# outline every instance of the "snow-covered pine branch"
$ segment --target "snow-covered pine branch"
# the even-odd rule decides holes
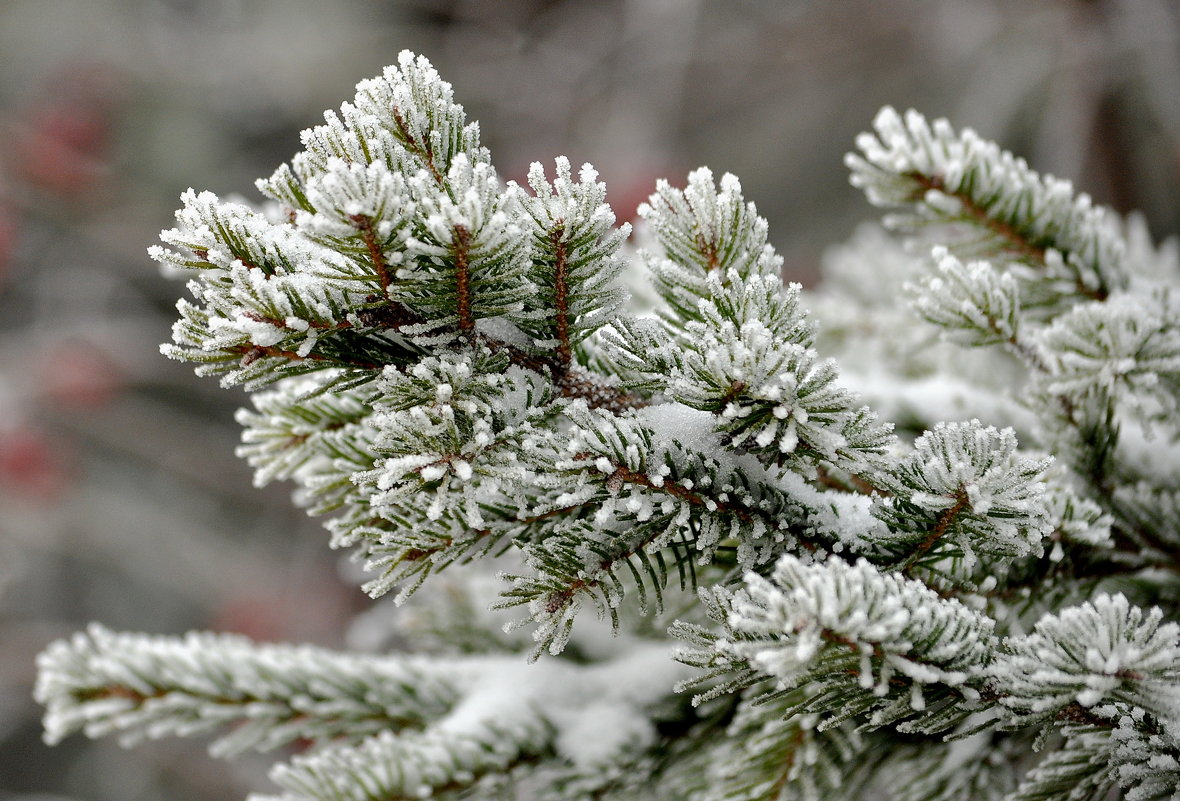
[[[1009,429],[998,431],[975,420],[963,423],[942,423],[921,435],[903,458],[879,479],[889,495],[876,506],[876,512],[886,523],[887,533],[877,544],[900,557],[902,569],[908,571],[916,566],[938,564],[945,569],[948,559],[958,560],[970,572],[981,554],[997,557],[1016,557],[1039,551],[1051,527],[1042,499],[1043,485],[1040,479],[1051,460],[1030,458],[1017,453],[1015,434]]]
[[[357,740],[378,732],[417,728],[446,714],[460,699],[457,678],[426,662],[334,653],[306,646],[259,646],[243,637],[192,632],[182,638],[157,637],[113,632],[95,623],[86,632],[56,643],[40,656],[36,699],[46,706],[46,742],[55,743],[77,730],[94,737],[116,732],[124,745],[165,736],[195,736],[231,729],[212,744],[210,752],[225,758],[249,749],[272,750],[302,739],[314,741]]]
[[[86,633],[56,643],[40,656],[36,700],[46,705],[46,740],[53,743],[78,730],[93,736],[117,733],[124,746],[163,736],[199,736],[225,732],[209,746],[212,756],[227,759],[250,749],[267,751],[307,740],[314,747],[273,768],[270,776],[292,801],[421,797],[462,792],[518,767],[530,769],[555,753],[582,770],[595,771],[654,741],[666,689],[684,674],[665,643],[636,641],[616,658],[584,666],[556,660],[534,668],[507,654],[448,659],[342,654],[306,646],[260,645],[237,636],[191,633],[181,638],[115,633],[93,624]]]
[[[992,664],[992,684],[1000,694],[1000,703],[1011,712],[1011,723],[1022,726],[1047,720],[1073,704],[1103,718],[1104,704],[1122,702],[1168,722],[1180,718],[1180,625],[1162,622],[1162,612],[1158,607],[1146,612],[1132,605],[1125,596],[1100,594],[1091,601],[1042,618],[1029,635],[1011,637],[1005,642],[1004,653]]]
[[[893,573],[883,573],[864,560],[852,565],[838,559],[808,565],[789,555],[780,558],[768,580],[755,573],[747,574],[744,587],[735,594],[719,593],[715,600],[717,611],[724,616],[725,635],[710,643],[717,656],[690,651],[685,656],[689,663],[717,662],[752,677],[760,675],[776,679],[776,690],[809,688],[798,696],[793,712],[822,715],[818,727],[825,729],[857,716],[873,727],[906,721],[904,729],[928,732],[943,730],[965,719],[976,708],[994,646],[994,621],[954,600],[944,600],[921,582]]]
[[[190,279],[167,354],[253,393],[239,449],[259,483],[292,481],[297,498],[370,573],[363,589],[406,606],[363,616],[412,653],[351,655],[212,634],[152,638],[94,627],[42,654],[36,696],[46,707],[46,739],[113,734],[128,743],[165,735],[216,735],[214,754],[304,745],[270,773],[285,801],[393,801],[422,797],[621,801],[759,801],[875,797],[897,801],[1104,801],[1116,790],[1132,801],[1180,795],[1180,522],[1180,256],[1177,247],[1154,247],[1136,217],[1123,220],[971,132],[884,109],[847,163],[873,203],[902,208],[898,237],[867,228],[833,256],[827,286],[818,293],[783,283],[766,225],[734,176],[694,170],[682,190],[663,180],[640,212],[648,248],[632,259],[593,166],[532,165],[525,186],[503,182],[452,89],[424,58],[407,53],[302,137],[303,150],[257,186],[268,200],[259,207],[190,191],[152,257]],[[654,309],[631,313],[622,278],[643,269],[652,282]]]
[[[957,224],[970,230],[951,241],[969,243],[971,248],[1022,266],[1020,273],[1034,283],[1054,282],[1053,291],[1078,299],[1101,299],[1126,285],[1125,245],[1110,210],[1095,205],[1086,194],[1075,195],[1071,182],[1035,173],[1026,162],[968,129],[958,132],[943,118],[931,123],[913,109],[903,115],[886,106],[874,119],[874,133],[864,133],[856,140],[860,153],[847,156],[853,184],[863,189],[874,205],[905,208],[907,213],[890,218],[895,225],[911,228],[930,223]]]

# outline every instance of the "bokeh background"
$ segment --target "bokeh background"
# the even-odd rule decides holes
[[[162,278],[145,253],[189,186],[255,198],[252,182],[297,150],[299,134],[407,47],[430,56],[476,120],[504,176],[522,178],[529,162],[563,155],[598,166],[620,218],[630,218],[660,175],[677,182],[697,164],[735,173],[766,216],[790,278],[815,283],[825,250],[875,214],[847,183],[842,157],[882,104],[912,107],[978,130],[1120,210],[1143,209],[1158,239],[1180,231],[1180,6],[1172,0],[951,0],[935,3],[910,0],[254,0],[0,0],[0,801],[66,798],[93,801],[242,798],[249,789],[265,789],[264,759],[216,764],[193,742],[161,742],[131,751],[75,738],[52,750],[41,745],[37,708],[29,698],[36,652],[94,619],[116,629],[177,633],[194,627],[243,632],[261,639],[347,645],[352,617],[370,606],[331,552],[319,524],[291,507],[286,488],[253,489],[247,467],[235,459],[232,411],[244,399],[159,356],[183,285]]]

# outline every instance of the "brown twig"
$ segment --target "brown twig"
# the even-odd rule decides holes
[[[555,255],[554,273],[555,311],[555,321],[558,363],[563,370],[567,369],[572,361],[572,350],[570,342],[567,273],[568,269],[566,244],[564,240],[564,221],[558,220],[550,233],[550,240],[554,247]]]
[[[394,107],[391,111],[400,136],[410,151],[418,155],[426,165],[433,178],[440,186],[444,184],[444,178],[435,163],[432,147],[429,142],[419,142],[412,133],[400,108]]]
[[[251,310],[246,310],[242,314],[249,319],[259,322],[266,323],[285,330],[300,331],[287,324],[286,320],[267,316]],[[309,328],[319,331],[330,331],[345,330],[353,328],[352,324],[346,320],[335,323],[326,323],[313,320],[304,320]]]
[[[837,477],[823,465],[818,465],[816,480],[822,486],[828,488],[846,492],[850,491],[865,495],[872,495],[885,496],[891,493],[874,485],[862,477],[854,474],[849,473],[844,477]]]
[[[584,400],[590,408],[601,408],[617,413],[630,409],[642,408],[648,405],[647,400],[604,382],[601,377],[573,363],[564,367],[552,356],[530,353],[507,343],[486,337],[480,337],[479,341],[493,351],[506,353],[513,364],[541,373],[548,373],[561,397]]]
[[[665,482],[661,485],[657,485],[645,474],[620,466],[616,467],[607,480],[608,486],[612,483],[637,485],[664,493],[694,506],[707,507],[710,500],[699,494],[694,492],[675,482]],[[754,517],[749,511],[735,504],[713,500],[713,510],[724,513],[732,513],[744,522],[748,523],[753,521]]]
[[[229,352],[241,355],[241,366],[245,367],[264,357],[274,357],[286,359],[292,361],[303,361],[307,360],[325,362],[337,365],[369,370],[382,370],[385,365],[369,362],[331,357],[320,354],[312,353],[302,356],[295,352],[272,346],[262,346],[247,344],[230,347]]]
[[[919,560],[923,556],[941,539],[958,516],[971,505],[966,490],[961,487],[955,492],[955,502],[942,513],[935,526],[904,562],[901,567],[901,572],[904,574],[909,572]]]
[[[472,303],[468,257],[468,250],[470,246],[471,235],[467,228],[458,224],[454,229],[454,238],[452,244],[455,258],[457,302],[456,311],[460,331],[469,337],[474,330],[475,322],[472,310]]]
[[[717,244],[715,241],[706,240],[702,234],[698,233],[696,236],[695,243],[699,252],[706,257],[706,271],[710,272],[716,269],[720,266],[720,261]]]
[[[360,233],[380,282],[383,293],[388,300],[388,291],[391,281],[387,263],[377,238],[372,221],[367,215],[357,214],[349,217]]]

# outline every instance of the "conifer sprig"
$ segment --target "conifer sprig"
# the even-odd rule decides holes
[[[965,241],[974,250],[1000,256],[1044,272],[1048,278],[1068,281],[1065,287],[1081,299],[1103,300],[1112,292],[1126,287],[1125,245],[1107,209],[1093,205],[1088,195],[1076,195],[1070,182],[1037,174],[1023,161],[967,129],[957,133],[945,119],[930,123],[913,109],[902,115],[887,106],[874,119],[874,132],[862,134],[856,141],[861,152],[846,157],[854,185],[863,189],[873,204],[909,209],[911,216],[893,218],[897,224],[909,226],[929,222],[965,224],[976,236]]]
[[[232,728],[211,745],[211,753],[227,758],[246,750],[272,750],[299,740],[329,742],[343,739],[355,741],[381,731],[418,728],[443,715],[461,699],[458,684],[434,667],[412,661],[337,654],[310,647],[259,646],[239,636],[191,633],[182,639],[119,634],[93,623],[85,633],[57,643],[39,657],[40,678],[34,695],[46,708],[46,741],[54,743],[79,729],[94,737],[116,732],[125,745],[166,735],[191,736]]]

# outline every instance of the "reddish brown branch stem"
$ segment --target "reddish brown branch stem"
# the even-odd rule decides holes
[[[723,409],[738,398],[747,386],[746,382],[738,380],[734,380],[724,396],[718,401]]]
[[[421,142],[415,138],[410,129],[400,108],[394,107],[392,112],[399,135],[409,150],[420,157],[436,182],[441,186],[445,182],[442,175],[435,163],[433,151],[429,141]]]
[[[467,228],[460,225],[454,227],[454,238],[452,244],[455,260],[457,301],[456,310],[459,329],[469,337],[474,330],[475,322],[472,310],[472,296],[470,282],[470,271],[468,259],[471,235]]]
[[[370,259],[378,276],[383,293],[388,300],[388,289],[391,282],[387,263],[379,243],[371,219],[365,215],[357,214],[349,218],[357,228],[368,251]]]
[[[287,324],[286,320],[267,316],[253,311],[244,311],[244,316],[252,320],[269,324],[287,330],[302,332]],[[331,331],[344,330],[353,328],[352,324],[346,320],[333,324],[310,320],[305,320],[309,328],[318,331]]]
[[[565,370],[552,356],[532,354],[501,341],[480,337],[481,343],[494,351],[506,353],[513,364],[541,373],[548,372],[552,378],[556,389],[563,397],[583,400],[592,408],[602,408],[617,413],[630,409],[642,408],[648,405],[646,399],[623,391],[616,387],[606,383],[598,376],[571,363]]]
[[[851,491],[866,495],[889,495],[887,491],[877,487],[862,477],[851,473],[839,477],[834,475],[821,464],[817,468],[817,482],[824,487],[847,492]]]
[[[939,518],[935,526],[902,565],[901,573],[908,573],[919,560],[942,538],[958,516],[971,505],[966,490],[960,487],[956,492],[954,504],[946,509]]]
[[[666,482],[658,486],[646,475],[618,465],[608,479],[608,486],[613,482],[636,485],[661,492],[695,506],[706,507],[710,500],[674,482]],[[734,514],[745,523],[753,522],[753,515],[747,510],[735,504],[725,502],[713,501],[715,511]]]
[[[245,344],[228,349],[233,353],[241,354],[241,365],[245,367],[264,357],[275,357],[282,358],[292,361],[319,361],[347,367],[370,370],[381,370],[385,366],[380,364],[355,360],[348,360],[312,353],[302,356],[295,352],[272,346],[261,346]]]
[[[407,549],[401,557],[401,561],[419,561],[441,552],[455,544],[455,537],[446,536],[440,539],[438,545],[427,548],[415,548]],[[506,522],[518,525],[527,525],[562,515],[586,504],[576,504],[578,505],[556,508],[540,514],[516,519],[508,518]],[[485,529],[474,529],[470,532],[474,535],[471,542],[475,542],[486,538],[494,534],[493,529],[487,528]]]
[[[797,758],[799,749],[804,745],[807,729],[800,725],[792,735],[787,744],[786,757],[776,778],[765,798],[776,799],[782,796],[787,784],[791,778],[791,774]]]
[[[698,251],[706,257],[706,270],[711,272],[720,266],[720,261],[717,244],[715,241],[706,240],[704,236],[698,233],[696,237],[696,243]]]
[[[550,233],[550,239],[554,247],[555,257],[554,273],[555,311],[555,324],[557,343],[557,360],[563,370],[568,368],[572,360],[572,350],[570,342],[568,297],[569,291],[567,280],[568,256],[564,239],[564,222],[558,221]]]

